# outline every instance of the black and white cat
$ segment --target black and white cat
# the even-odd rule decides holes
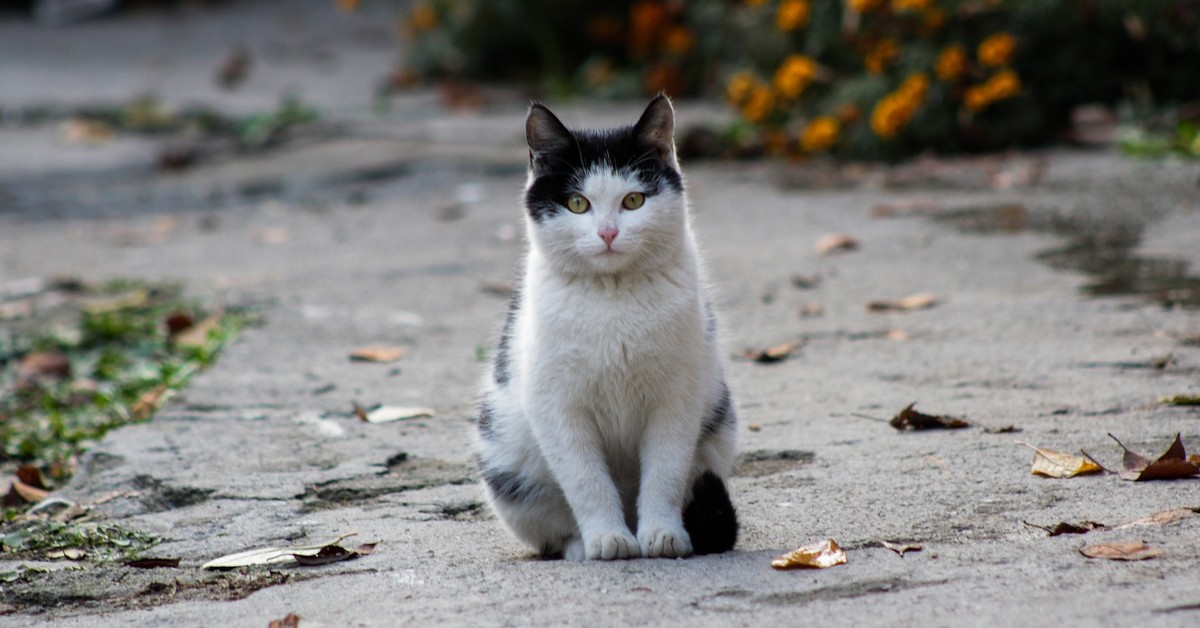
[[[736,420],[719,357],[714,316],[706,298],[701,266],[689,221],[688,201],[673,147],[674,111],[666,96],[658,96],[633,126],[599,131],[570,131],[543,105],[533,104],[525,125],[531,160],[525,195],[529,249],[522,288],[512,302],[479,409],[479,460],[488,498],[497,515],[515,535],[547,557],[563,556],[569,560],[684,556],[728,551],[737,539],[737,519],[725,486],[736,456]]]

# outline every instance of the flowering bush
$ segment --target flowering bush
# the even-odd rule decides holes
[[[403,19],[410,78],[451,76],[487,80],[521,80],[564,91],[583,90],[600,96],[630,96],[664,91],[672,95],[721,93],[742,119],[741,135],[754,135],[768,152],[800,156],[824,153],[857,158],[893,158],[929,149],[945,152],[993,149],[1051,141],[1067,127],[1070,109],[1082,103],[1123,104],[1130,112],[1200,99],[1200,36],[1200,0],[689,0],[570,0],[418,0]]]

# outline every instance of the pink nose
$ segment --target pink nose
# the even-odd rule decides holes
[[[605,226],[600,229],[598,233],[600,237],[606,244],[610,249],[613,242],[619,233],[618,229],[614,226]]]

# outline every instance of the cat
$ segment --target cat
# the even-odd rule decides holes
[[[550,110],[537,102],[530,107],[525,127],[530,159],[524,199],[528,245],[522,286],[515,291],[479,407],[477,456],[485,490],[493,511],[512,533],[547,558],[608,560],[640,557],[680,557],[729,551],[737,540],[738,520],[725,485],[736,456],[736,416],[718,352],[716,320],[706,295],[682,177],[674,150],[674,109],[662,94],[649,104],[635,125],[607,130],[568,130]]]

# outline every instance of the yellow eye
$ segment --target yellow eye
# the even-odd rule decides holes
[[[566,205],[571,212],[579,214],[586,212],[590,207],[590,202],[584,196],[577,194],[572,194],[568,197]]]
[[[631,192],[625,196],[622,202],[622,205],[625,209],[632,210],[640,208],[644,204],[645,198],[645,194],[638,192]]]

